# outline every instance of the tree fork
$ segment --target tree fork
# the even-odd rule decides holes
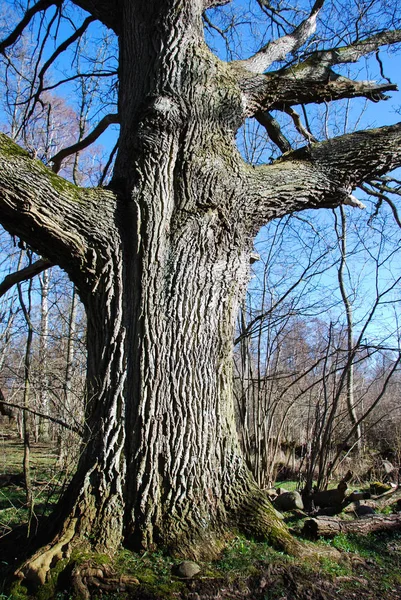
[[[264,167],[246,165],[235,145],[235,135],[241,125],[257,111],[308,101],[364,95],[384,88],[327,77],[320,68],[318,80],[306,64],[299,65],[300,81],[288,71],[267,76],[251,73],[238,63],[227,64],[215,57],[204,42],[201,14],[208,2],[166,0],[111,1],[77,0],[78,4],[119,34],[119,102],[120,138],[111,190],[82,190],[64,181],[0,135],[0,220],[9,231],[23,238],[45,257],[65,269],[78,289],[88,317],[88,378],[84,443],[77,471],[55,514],[53,542],[21,567],[20,574],[42,583],[54,560],[67,555],[75,544],[88,543],[95,549],[112,552],[123,542],[144,550],[164,546],[185,556],[203,556],[220,548],[218,538],[239,529],[295,554],[301,551],[254,482],[243,461],[236,438],[232,386],[232,345],[237,309],[247,285],[252,236],[265,222],[293,211],[345,203],[358,204],[350,192],[361,180],[401,164],[400,126],[343,137],[326,144],[312,144]],[[316,24],[319,1],[304,25],[277,47],[296,49]]]

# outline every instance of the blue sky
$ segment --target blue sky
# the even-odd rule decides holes
[[[388,101],[375,103],[361,99],[351,101],[349,105],[345,102],[336,102],[326,106],[308,107],[307,111],[313,133],[320,139],[324,139],[322,131],[322,121],[329,115],[328,134],[335,135],[358,128],[375,127],[382,125],[395,123],[401,119],[397,111],[401,104],[399,93],[391,93]],[[250,12],[257,4],[239,0],[220,11],[212,11],[208,14],[220,26],[226,22],[217,14],[227,14],[227,19],[237,14],[242,24],[238,29],[239,33],[233,35],[230,56],[246,56],[268,40],[269,29],[258,12],[259,21],[252,28],[247,22]],[[352,271],[349,278],[350,290],[359,279],[360,293],[365,300],[372,295],[372,268],[366,267],[366,258],[371,250],[365,249],[358,253],[352,264]],[[400,57],[397,53],[383,49],[379,55],[383,65],[384,74],[401,87]],[[380,79],[379,62],[372,56],[352,66],[351,70],[357,79]],[[314,281],[316,299],[335,294],[336,270],[334,266],[332,269]],[[292,269],[295,276],[303,264],[302,244],[289,234],[290,250],[286,259],[287,269]],[[302,213],[303,219],[311,221],[320,232],[328,232],[333,226],[333,215],[326,210],[318,213]],[[368,213],[360,214],[351,210],[350,214],[351,224],[350,243],[356,244],[361,227],[367,227]],[[119,127],[113,126],[97,141],[106,148],[110,148],[114,145]],[[207,39],[211,46],[215,48],[223,59],[227,57],[227,48],[220,36],[216,34],[212,40],[208,34]],[[89,51],[93,54],[100,46],[102,28],[93,23],[90,27],[91,38],[97,38],[95,45],[89,43]],[[63,94],[68,103],[74,104],[74,89],[71,83],[57,89]],[[70,53],[58,61],[59,73],[67,70],[74,54]],[[384,311],[381,327],[392,327],[393,319],[391,309]],[[59,30],[58,42],[70,35],[71,29],[64,21]],[[328,47],[330,41],[323,13],[320,24],[321,35],[327,37],[324,47]],[[363,303],[359,297],[354,299],[358,319],[363,317]],[[298,4],[304,10],[298,17],[298,21],[306,16],[311,3],[303,0]],[[97,115],[98,106],[93,109],[94,122],[108,110],[114,111],[116,107],[102,108]],[[330,248],[327,253],[327,260],[335,263],[333,239],[328,240]],[[271,147],[264,151],[260,151],[259,160],[268,161],[271,155]],[[333,22],[333,37],[340,35],[341,25],[340,20]],[[370,242],[374,247],[378,230],[369,228]],[[392,231],[388,244],[397,244],[397,230]],[[83,19],[82,11],[74,12],[76,23],[81,23]],[[265,232],[261,232],[255,243],[259,250]],[[341,15],[341,3],[335,0],[332,4],[336,7],[337,15]],[[45,52],[45,57],[49,56],[54,49],[54,44],[50,43]],[[291,135],[289,117],[284,117],[283,122]],[[397,273],[397,266],[393,259],[392,268]],[[115,61],[111,58],[108,65],[115,66]],[[315,244],[324,243],[324,239]],[[114,50],[108,54],[113,55]]]

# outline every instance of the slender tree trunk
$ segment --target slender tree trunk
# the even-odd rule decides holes
[[[32,282],[30,279],[28,289],[28,305],[25,304],[22,293],[21,284],[18,284],[18,293],[21,306],[27,326],[27,336],[25,349],[24,366],[23,409],[22,414],[22,431],[24,448],[23,461],[23,468],[26,499],[26,503],[28,511],[28,537],[30,532],[31,522],[34,512],[34,503],[30,462],[31,436],[32,432],[31,421],[31,416],[27,410],[29,407],[31,391],[31,368],[33,329],[31,318],[31,302]]]
[[[41,295],[41,315],[40,326],[39,349],[39,365],[38,369],[39,389],[39,412],[45,414],[49,414],[48,365],[48,330],[49,326],[48,309],[49,279],[49,273],[46,269],[40,277]],[[37,439],[48,441],[49,436],[49,421],[39,417]]]
[[[358,423],[358,416],[356,411],[354,395],[354,338],[353,315],[352,304],[346,290],[344,278],[344,270],[347,266],[347,222],[344,208],[340,206],[341,226],[341,231],[339,239],[341,254],[340,264],[338,272],[338,278],[340,291],[345,310],[347,323],[347,358],[346,391],[347,406],[351,425],[355,427],[356,445],[359,452],[363,450],[362,428],[360,423]]]
[[[70,309],[69,311],[67,333],[66,338],[65,367],[63,387],[63,396],[60,408],[60,417],[67,422],[71,422],[72,410],[72,396],[73,374],[73,368],[75,349],[76,319],[78,301],[76,288],[73,284],[72,291]],[[58,461],[61,466],[68,455],[68,450],[71,440],[71,433],[59,428],[57,435]]]

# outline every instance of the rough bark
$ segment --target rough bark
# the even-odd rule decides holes
[[[203,40],[202,15],[205,4],[202,0],[180,3],[173,0],[121,0],[117,3],[80,1],[75,3],[118,31],[120,47],[119,116],[121,131],[114,174],[109,190],[83,190],[69,184],[0,135],[0,212],[2,225],[69,273],[85,306],[88,322],[88,380],[84,442],[78,469],[53,518],[52,542],[23,566],[19,575],[43,582],[54,559],[68,555],[71,544],[88,539],[96,550],[113,551],[122,541],[136,548],[151,549],[159,545],[191,558],[216,553],[227,530],[239,528],[294,553],[300,550],[254,482],[241,456],[235,430],[232,383],[232,345],[236,312],[247,285],[253,233],[265,222],[294,210],[356,202],[351,195],[352,188],[364,179],[401,164],[401,125],[354,134],[289,153],[280,161],[255,169],[245,163],[235,146],[235,133],[252,111],[303,100],[306,86],[297,86],[295,78],[278,75],[263,78],[263,90],[244,84],[244,75],[255,77],[241,65],[223,63],[210,52]],[[326,97],[328,84],[324,81],[320,97]]]

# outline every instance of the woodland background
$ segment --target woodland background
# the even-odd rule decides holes
[[[249,292],[239,315],[235,346],[235,385],[238,432],[246,458],[260,486],[269,488],[278,479],[296,479],[301,487],[315,485],[324,490],[332,479],[338,480],[350,467],[361,480],[379,477],[389,469],[383,461],[391,462],[395,479],[401,464],[400,341],[401,220],[395,203],[401,193],[401,174],[372,181],[362,189],[365,211],[342,207],[332,210],[308,211],[271,222],[256,238]],[[4,423],[10,423],[25,444],[28,471],[30,442],[48,442],[56,451],[63,472],[68,479],[77,461],[85,398],[85,313],[66,274],[32,252],[24,243],[1,230],[0,277],[0,407]],[[87,18],[79,29],[70,26],[82,14],[76,9],[56,24],[35,19],[30,25],[29,34],[14,49],[11,57],[1,59],[1,92],[5,100],[0,116],[1,130],[47,164],[59,163],[59,173],[80,185],[106,185],[116,150],[117,124],[99,137],[111,120],[105,116],[116,101],[116,64],[111,50],[114,41]],[[308,108],[301,106],[280,117],[281,134],[295,146],[377,124],[377,120],[396,121],[401,111],[391,98],[385,108],[373,110],[368,100],[341,101]],[[244,3],[229,12],[212,14],[206,21],[208,43],[224,58],[234,59],[251,41],[245,27],[251,10]],[[274,159],[278,147],[267,139],[263,126],[253,123],[239,131],[238,144],[249,163],[258,164]],[[387,56],[384,51],[351,68],[384,78],[396,76],[398,57],[394,49]],[[18,2],[2,3],[0,38],[6,35],[8,22],[24,12]],[[56,38],[68,33],[78,41],[71,41],[65,57],[58,59]],[[261,31],[255,29],[253,43],[260,44]],[[80,37],[76,33],[93,27]],[[59,152],[69,146],[69,155]],[[96,143],[87,147],[89,138]]]

